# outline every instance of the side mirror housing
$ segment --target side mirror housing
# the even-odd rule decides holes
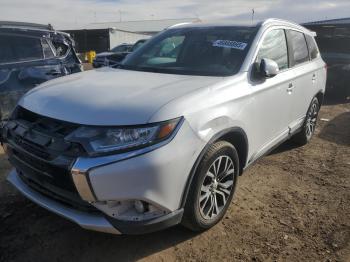
[[[270,78],[276,76],[279,72],[279,68],[278,64],[274,61],[270,59],[265,58],[261,60],[260,65],[260,70],[259,70],[261,75],[266,78]]]

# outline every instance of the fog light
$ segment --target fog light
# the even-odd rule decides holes
[[[139,200],[137,200],[134,202],[134,206],[137,212],[140,213],[140,214],[145,212],[147,208],[145,203]]]

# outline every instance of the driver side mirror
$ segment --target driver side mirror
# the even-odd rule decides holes
[[[279,73],[279,68],[278,64],[274,61],[270,59],[265,58],[261,60],[260,65],[260,69],[259,71],[261,76],[265,78],[271,78],[275,76]]]

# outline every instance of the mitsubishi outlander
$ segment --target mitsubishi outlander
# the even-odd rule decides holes
[[[253,25],[192,23],[173,26],[153,37],[115,68],[103,68],[71,75],[49,81],[30,91],[23,97],[2,129],[2,143],[14,168],[7,179],[25,196],[45,208],[74,222],[87,229],[118,234],[140,234],[163,229],[180,223],[197,232],[213,227],[223,217],[231,202],[239,175],[258,159],[289,138],[302,145],[307,143],[314,133],[318,114],[325,90],[326,68],[314,39],[314,33],[294,23],[275,19],[270,19]]]

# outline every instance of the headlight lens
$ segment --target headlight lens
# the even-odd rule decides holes
[[[165,140],[171,136],[180,122],[181,118],[176,119],[161,123],[138,127],[133,128],[133,127],[118,128],[110,127],[80,127],[65,139],[82,144],[89,154],[93,155],[100,154],[106,154],[118,151],[125,151],[140,148],[158,143]]]

